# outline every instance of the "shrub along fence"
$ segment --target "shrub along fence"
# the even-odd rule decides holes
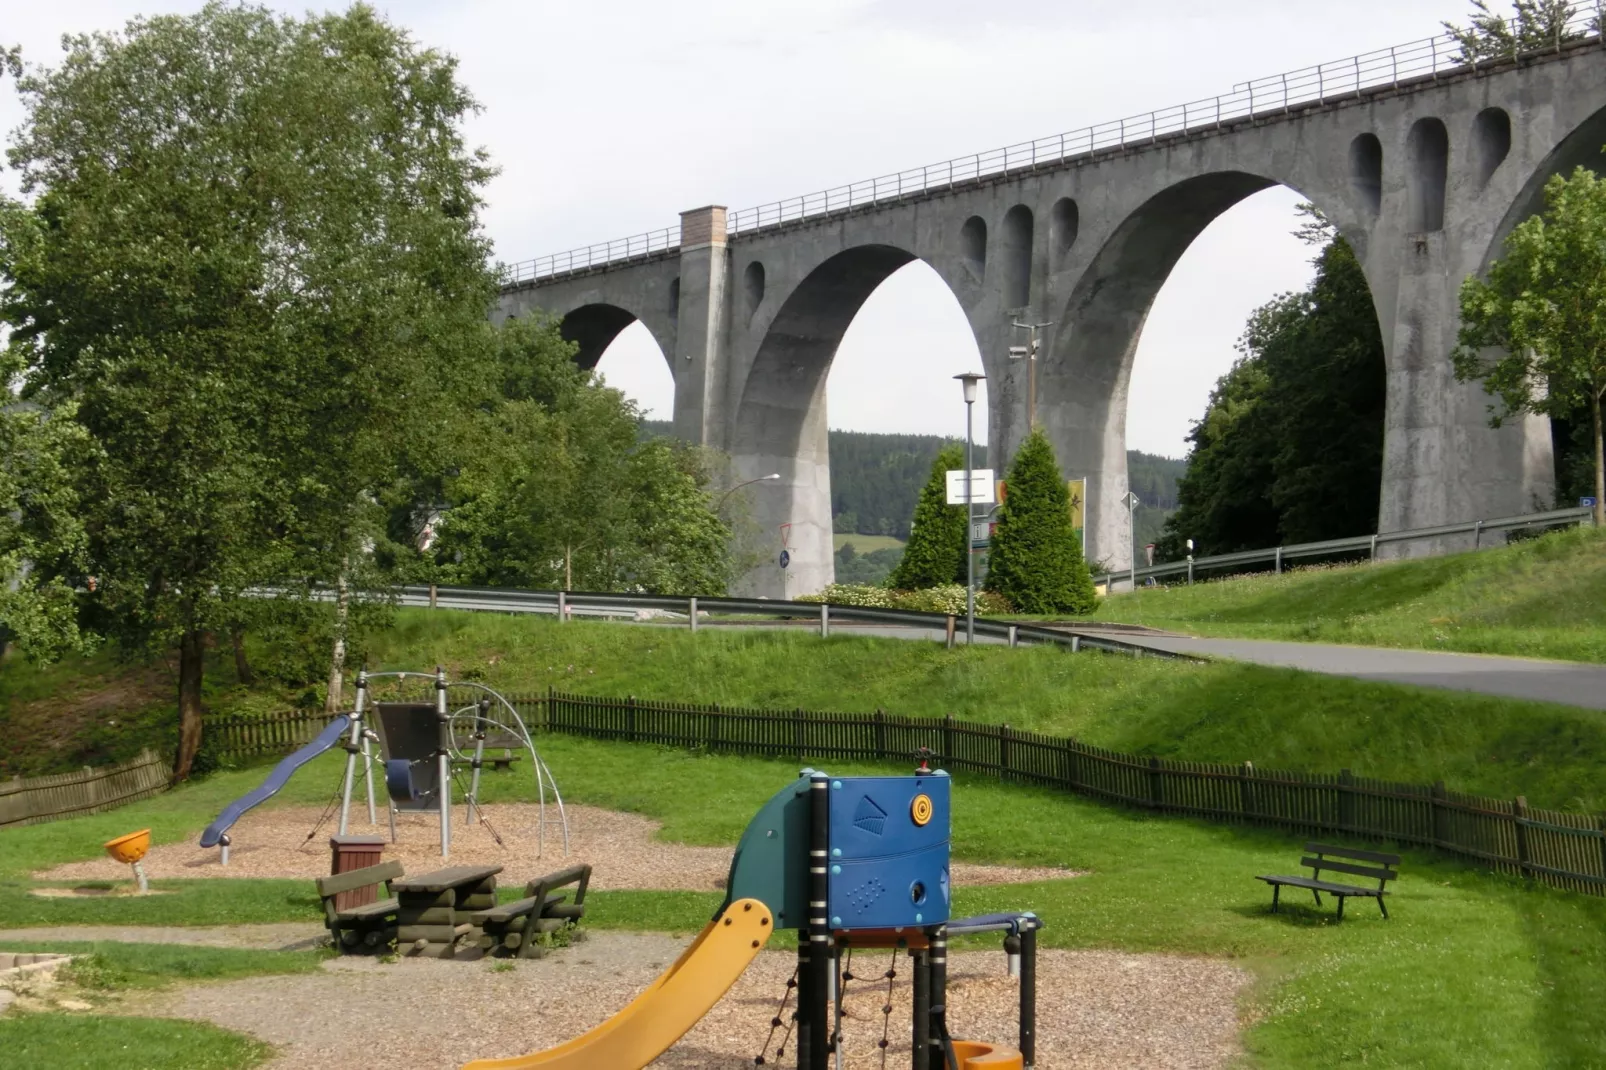
[[[167,760],[145,748],[135,759],[112,766],[96,769],[87,767],[76,772],[0,782],[0,827],[21,826],[99,812],[156,795],[166,789],[171,779],[171,767]]]
[[[906,760],[925,747],[941,767],[1018,783],[1059,789],[1165,813],[1434,847],[1506,872],[1589,894],[1606,895],[1606,816],[1530,808],[1524,798],[1496,799],[1449,791],[1445,786],[1397,783],[1353,775],[1349,770],[1326,774],[1257,769],[1254,765],[1189,762],[1119,753],[1067,738],[952,718],[765,710],[551,693],[509,696],[531,729],[598,739],[694,748],[715,753],[809,760]],[[276,728],[209,722],[208,729],[235,733],[222,751],[244,755],[285,751],[310,738],[326,722],[322,714],[287,714]]]

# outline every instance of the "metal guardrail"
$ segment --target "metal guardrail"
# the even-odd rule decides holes
[[[946,188],[967,182],[1064,163],[1103,152],[1152,143],[1163,137],[1216,130],[1227,124],[1384,89],[1462,69],[1475,69],[1487,60],[1466,61],[1461,41],[1447,32],[1426,39],[1239,84],[1230,93],[881,176],[729,213],[726,233],[734,235]],[[504,280],[508,285],[677,248],[681,239],[678,225],[664,230],[571,250],[506,266]],[[1597,2],[1578,5],[1555,41],[1554,49],[1601,34],[1602,4]]]
[[[1112,582],[1187,575],[1190,579],[1196,571],[1218,571],[1242,565],[1274,564],[1276,571],[1281,572],[1283,562],[1296,559],[1366,551],[1375,559],[1378,546],[1456,535],[1474,535],[1474,549],[1480,548],[1483,533],[1593,522],[1590,508],[1571,508],[1559,510],[1363,536],[1225,554],[1104,573],[1095,577],[1095,583],[1108,585]]]
[[[832,623],[859,622],[919,628],[942,632],[946,638],[963,631],[963,618],[942,613],[761,599],[589,593],[493,588],[407,586],[400,589],[397,601],[401,606],[490,612],[551,614],[567,620],[577,616],[614,617],[625,615],[635,618],[645,610],[684,620],[695,631],[701,615],[714,613],[816,622],[821,635],[829,635]],[[1033,624],[978,618],[975,622],[976,636],[1002,640],[1010,645],[1057,645],[1073,651],[1091,650],[1132,655],[1190,659],[1104,636],[1086,635]]]

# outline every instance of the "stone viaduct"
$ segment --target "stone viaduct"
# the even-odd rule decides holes
[[[676,435],[727,451],[740,480],[779,471],[783,480],[748,498],[756,520],[769,532],[790,521],[791,570],[761,566],[739,584],[748,593],[780,597],[815,591],[833,578],[825,381],[840,338],[864,301],[888,275],[918,257],[949,285],[973,328],[990,386],[989,436],[998,457],[1009,457],[1027,431],[1025,362],[1008,359],[1015,319],[1051,320],[1038,370],[1036,421],[1049,433],[1065,473],[1089,476],[1087,555],[1121,568],[1130,561],[1125,434],[1128,386],[1137,341],[1154,298],[1184,249],[1214,218],[1255,192],[1281,183],[1322,210],[1356,249],[1370,284],[1387,356],[1387,404],[1380,527],[1391,531],[1517,513],[1552,504],[1553,466],[1548,420],[1530,417],[1491,430],[1481,387],[1455,383],[1449,359],[1457,335],[1459,284],[1494,258],[1510,229],[1542,206],[1542,186],[1553,174],[1596,163],[1606,142],[1606,49],[1589,36],[1543,52],[1469,67],[1441,57],[1442,38],[1422,74],[1401,73],[1399,50],[1354,60],[1356,76],[1345,84],[1346,61],[1261,86],[1262,99],[1229,120],[1215,101],[1124,122],[1118,143],[1104,148],[1095,129],[1080,152],[1039,143],[1010,152],[991,174],[982,156],[967,178],[937,166],[845,190],[845,201],[774,206],[776,220],[712,207],[686,212],[658,249],[582,266],[566,266],[505,287],[496,315],[554,313],[588,365],[635,319],[650,329],[673,369]],[[1361,73],[1379,55],[1396,68],[1379,79]]]

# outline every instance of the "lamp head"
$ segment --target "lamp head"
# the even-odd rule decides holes
[[[964,399],[967,404],[975,403],[977,395],[977,384],[986,376],[976,373],[964,373],[953,377],[962,383]]]

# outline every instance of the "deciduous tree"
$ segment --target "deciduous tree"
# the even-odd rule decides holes
[[[253,584],[355,581],[354,560],[378,528],[378,499],[408,454],[426,453],[452,420],[453,401],[481,349],[484,312],[495,288],[476,214],[489,167],[461,141],[461,124],[475,103],[457,83],[452,59],[417,45],[366,7],[296,21],[261,8],[213,3],[194,15],[132,20],[122,33],[69,37],[64,61],[54,69],[27,71],[19,84],[28,115],[9,153],[30,203],[8,206],[0,218],[0,273],[9,285],[0,308],[26,370],[26,392],[57,412],[70,411],[92,444],[75,475],[99,607],[124,643],[179,650],[180,739],[174,775],[185,777],[200,741],[203,652],[208,633],[239,619],[229,605]]]
[[[1504,242],[1503,255],[1490,266],[1485,278],[1469,277],[1460,289],[1461,327],[1454,362],[1458,379],[1479,381],[1498,404],[1490,404],[1491,422],[1497,427],[1507,418],[1530,412],[1564,417],[1582,408],[1590,417],[1596,525],[1606,524],[1606,457],[1603,453],[1602,403],[1606,393],[1606,181],[1581,166],[1570,176],[1556,176],[1545,186],[1545,211],[1520,223]]]

